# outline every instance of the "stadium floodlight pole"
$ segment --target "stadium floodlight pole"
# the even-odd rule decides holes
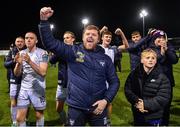
[[[89,22],[88,18],[83,18],[81,22],[82,22],[84,28]]]
[[[50,24],[50,27],[51,31],[55,28],[54,24]]]
[[[145,34],[145,18],[148,14],[148,12],[144,9],[142,10],[141,11],[139,15],[140,15],[140,16],[143,20],[143,38]]]

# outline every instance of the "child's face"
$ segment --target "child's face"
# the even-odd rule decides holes
[[[149,53],[145,55],[141,58],[141,62],[144,66],[145,67],[149,68],[153,68],[157,62],[157,58],[156,58],[155,54],[151,53]]]
[[[157,38],[156,38],[154,42],[157,47],[161,47],[166,41],[165,37],[161,36]]]

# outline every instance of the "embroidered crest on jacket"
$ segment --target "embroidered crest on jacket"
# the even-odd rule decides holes
[[[81,52],[77,51],[79,52],[76,53],[77,55],[76,61],[78,62],[82,62],[80,63],[84,62],[84,59],[85,55]]]

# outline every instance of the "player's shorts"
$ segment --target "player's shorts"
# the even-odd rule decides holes
[[[19,96],[18,95],[20,88],[20,84],[16,84],[15,81],[16,80],[11,79],[10,82],[10,93],[9,94],[11,99],[15,99]]]
[[[57,100],[64,101],[66,100],[67,92],[67,88],[63,88],[61,85],[57,85],[56,96],[56,100],[59,101]]]
[[[45,91],[45,88],[42,92],[42,89],[41,91],[31,90],[25,90],[21,89],[19,93],[17,104],[18,108],[28,108],[30,105],[31,103],[32,105],[33,106],[35,110],[44,110],[46,107]]]

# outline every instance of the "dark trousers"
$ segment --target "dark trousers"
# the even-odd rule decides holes
[[[115,60],[114,63],[114,65],[117,73],[117,66],[120,73],[121,71],[121,59],[118,60]]]
[[[134,126],[161,126],[162,124],[162,119],[161,118],[157,119],[155,119],[145,120],[145,119],[143,114],[135,113],[136,112],[133,113],[134,117]]]
[[[171,89],[171,97],[169,102],[167,106],[165,107],[163,116],[162,121],[162,125],[167,126],[169,125],[170,115],[170,110],[171,104],[173,97],[173,86]]]
[[[79,109],[69,106],[68,109],[68,117],[67,126],[84,126],[88,123],[91,126],[107,126],[107,109],[104,110],[102,114],[98,115],[93,114],[92,111],[88,111],[80,109]]]

